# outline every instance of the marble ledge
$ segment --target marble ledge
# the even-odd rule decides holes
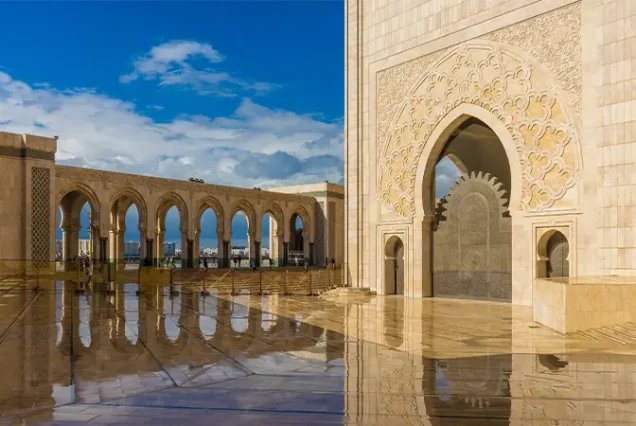
[[[636,310],[632,308],[636,305],[636,279],[629,277],[614,277],[576,277],[535,280],[533,295],[533,317],[534,321],[565,334],[628,323],[636,321]]]

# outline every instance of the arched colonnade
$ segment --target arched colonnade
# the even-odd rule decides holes
[[[77,255],[80,226],[80,211],[87,202],[91,212],[88,226],[92,237],[90,250],[94,259],[104,261],[123,262],[124,252],[125,215],[133,203],[139,213],[140,258],[150,262],[163,258],[166,226],[166,213],[176,205],[180,219],[182,262],[183,267],[198,266],[202,215],[209,209],[213,210],[217,218],[216,233],[218,244],[219,267],[229,267],[232,242],[232,219],[238,211],[247,217],[250,265],[260,266],[260,251],[263,232],[262,220],[267,213],[276,226],[272,226],[271,253],[279,253],[278,265],[286,266],[288,247],[295,234],[292,219],[297,216],[301,217],[303,225],[302,237],[304,258],[313,264],[314,226],[314,205],[316,201],[313,197],[223,186],[63,166],[55,166],[56,201],[61,210],[62,258],[67,261]]]

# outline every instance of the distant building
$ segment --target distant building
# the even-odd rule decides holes
[[[173,242],[165,242],[164,245],[164,256],[175,256],[176,254],[176,244]]]
[[[218,253],[218,248],[204,248],[200,250],[200,255],[205,256],[213,257],[217,255]]]
[[[269,249],[267,248],[261,248],[261,257],[268,258],[269,258]]]
[[[90,255],[90,239],[79,239],[78,252],[79,256],[86,256]]]
[[[124,256],[127,257],[138,257],[140,253],[140,243],[137,241],[127,241],[129,242],[125,242],[124,252]]]

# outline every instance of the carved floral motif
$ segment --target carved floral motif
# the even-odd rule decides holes
[[[463,103],[478,105],[490,112],[505,125],[517,147],[520,160],[522,180],[521,209],[528,211],[539,211],[550,207],[576,183],[578,134],[556,89],[542,71],[500,44],[479,42],[471,42],[450,50],[432,65],[410,92],[397,110],[395,120],[388,130],[380,149],[379,200],[394,214],[407,218],[413,217],[415,210],[414,206],[415,180],[418,162],[426,141],[441,119],[453,109]]]
[[[496,112],[496,116],[508,127],[515,127],[514,136],[519,148],[524,176],[524,190],[522,208],[529,210],[546,209],[565,195],[558,181],[565,181],[566,189],[572,186],[575,179],[576,151],[571,137],[580,125],[582,94],[581,5],[576,3],[490,33],[480,37],[485,42],[503,43],[528,54],[535,62],[531,65],[524,60],[516,59],[516,64],[510,63],[515,54],[505,53],[506,59],[502,64],[511,75],[484,74],[463,75],[457,68],[462,62],[455,63],[455,69],[437,69],[449,65],[449,52],[458,52],[457,47],[432,53],[377,73],[377,116],[376,131],[379,158],[382,163],[379,172],[380,186],[389,183],[391,191],[381,186],[380,201],[392,212],[402,217],[412,217],[414,210],[413,198],[415,178],[412,160],[422,152],[422,145],[437,123],[452,106],[465,101],[481,104],[465,90],[482,90],[483,95],[491,99],[481,105]],[[454,84],[456,78],[463,78],[464,86],[457,84],[441,96],[414,96],[413,87],[426,73],[429,80],[438,78],[436,88],[449,83]],[[509,82],[520,84],[524,82],[525,97],[511,92]],[[553,95],[557,90],[548,83],[553,78],[564,97],[563,102]],[[548,185],[525,185],[539,181],[543,175]],[[511,120],[520,120],[525,113],[526,124],[518,126]],[[530,92],[539,90],[551,95],[542,97]],[[504,102],[501,96],[507,96],[508,101],[522,98],[519,103]],[[474,86],[472,79],[475,75],[479,75],[479,86]],[[529,75],[515,75],[514,71],[519,68]],[[566,103],[573,115],[566,115]],[[549,73],[551,79],[541,78]],[[543,125],[552,120],[551,127]],[[490,82],[483,79],[492,78]]]

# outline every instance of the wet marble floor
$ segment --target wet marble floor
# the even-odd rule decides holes
[[[173,294],[165,286],[137,297],[135,284],[120,285],[112,294],[97,288],[83,295],[71,291],[72,283],[57,282],[41,286],[37,292],[21,290],[16,284],[0,288],[0,424],[155,424],[301,425],[316,424],[379,425],[636,425],[636,346],[609,339],[562,335],[533,323],[531,308],[492,303],[436,299],[412,300],[394,296],[331,300],[315,297],[201,295],[184,288]]]

